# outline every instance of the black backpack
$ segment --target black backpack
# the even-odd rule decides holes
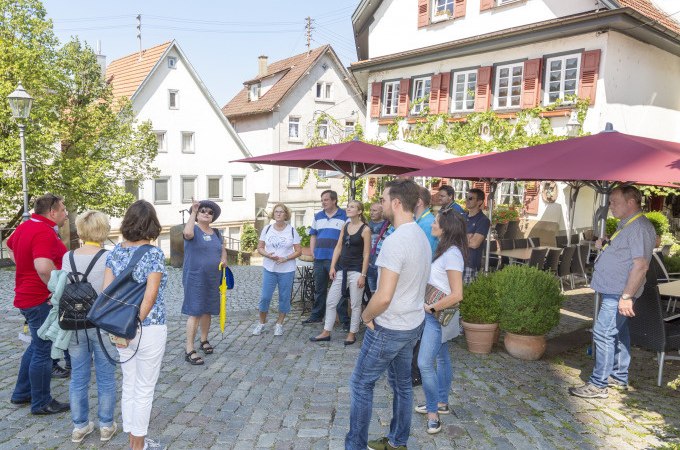
[[[71,267],[71,271],[68,275],[69,282],[65,286],[61,298],[59,302],[58,323],[61,329],[66,330],[77,330],[81,329],[92,328],[93,326],[86,318],[89,311],[92,305],[98,296],[91,284],[87,281],[87,277],[99,258],[107,250],[101,249],[94,257],[87,268],[84,274],[78,272],[75,263],[73,252],[69,252],[69,258]]]

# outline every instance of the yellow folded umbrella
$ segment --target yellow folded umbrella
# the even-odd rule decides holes
[[[221,262],[218,267],[222,272],[222,280],[219,288],[221,296],[220,301],[220,327],[222,334],[224,331],[226,320],[226,295],[227,291],[226,274],[226,266],[223,266]]]

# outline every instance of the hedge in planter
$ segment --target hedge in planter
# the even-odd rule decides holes
[[[496,292],[493,278],[496,274],[484,275],[480,274],[473,282],[465,286],[463,292],[463,299],[460,304],[460,309],[461,317],[465,322],[479,324],[485,324],[498,323],[500,314],[500,306]]]
[[[535,268],[522,265],[510,265],[494,274],[494,283],[496,287],[501,310],[500,321],[500,326],[502,330],[516,334],[537,336],[544,335],[559,324],[561,306],[564,298],[561,293],[559,281],[552,274]]]

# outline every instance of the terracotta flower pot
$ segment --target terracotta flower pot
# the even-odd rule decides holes
[[[537,336],[520,335],[506,331],[504,341],[505,347],[509,354],[514,357],[523,360],[539,360],[544,353],[546,348],[545,335]]]
[[[491,352],[498,327],[498,323],[490,324],[479,324],[469,323],[462,321],[465,337],[467,342],[468,350],[472,353],[483,354],[487,354]]]

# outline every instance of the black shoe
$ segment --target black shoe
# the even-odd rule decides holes
[[[70,371],[67,370],[63,368],[57,364],[54,364],[52,368],[52,372],[51,377],[54,378],[68,378],[70,375]]]
[[[308,339],[312,342],[327,342],[331,340],[331,336],[329,335],[330,336],[320,337],[322,338],[315,337],[311,337]]]
[[[311,324],[320,323],[324,320],[310,317],[311,318],[305,319],[307,320],[302,321],[302,324]]]
[[[31,398],[26,399],[20,400],[10,399],[10,402],[15,405],[23,405],[30,404],[31,402]]]
[[[52,399],[50,403],[39,409],[35,411],[32,411],[32,414],[37,415],[47,415],[56,414],[70,410],[70,403],[61,403],[54,399]]]

